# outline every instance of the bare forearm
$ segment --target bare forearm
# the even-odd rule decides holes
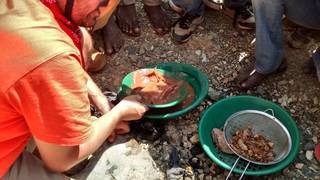
[[[79,159],[85,158],[97,150],[105,141],[113,131],[120,120],[119,113],[115,110],[111,110],[111,111],[93,122],[92,128],[93,130],[90,139],[85,143],[80,145]]]
[[[98,110],[104,114],[110,111],[111,110],[111,106],[108,100],[104,94],[102,93],[100,89],[94,82],[90,77],[88,74],[88,80],[87,85],[89,96],[89,97],[91,101],[98,109]]]
[[[120,120],[120,112],[115,108],[109,112],[93,122],[92,127],[92,132],[88,140],[84,143],[77,146],[69,147],[56,145],[47,143],[41,140],[35,139],[41,155],[47,167],[53,171],[62,172],[67,170],[74,166],[94,152],[104,143],[108,136],[109,136]]]
[[[71,146],[66,146],[48,143],[35,138],[38,147],[41,155],[45,163],[51,170],[60,172],[65,171],[72,167],[79,162],[91,154],[98,149],[113,131],[117,127],[119,122],[125,121],[129,121],[136,120],[140,119],[147,110],[147,108],[142,104],[137,101],[141,99],[139,96],[129,96],[124,99],[118,104],[110,111],[92,123],[92,130],[90,136],[86,141],[79,145]]]

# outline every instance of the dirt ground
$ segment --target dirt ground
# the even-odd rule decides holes
[[[92,75],[96,83],[104,90],[109,89],[117,91],[123,77],[128,73],[134,70],[145,67],[149,64],[154,64],[171,61],[190,64],[198,68],[207,74],[209,81],[210,88],[209,93],[213,91],[219,95],[219,98],[208,100],[190,114],[182,118],[190,120],[187,123],[181,120],[173,120],[168,122],[169,126],[173,126],[180,127],[186,124],[189,127],[197,126],[199,119],[199,114],[204,111],[208,105],[222,98],[236,95],[245,94],[258,96],[274,102],[280,105],[290,112],[297,123],[302,135],[302,140],[299,154],[294,162],[280,173],[264,177],[266,179],[320,179],[320,170],[319,163],[312,157],[314,146],[318,143],[320,136],[320,120],[319,122],[320,112],[319,106],[320,100],[319,81],[314,77],[309,76],[303,73],[302,68],[305,61],[310,55],[312,48],[316,46],[316,43],[311,43],[300,49],[291,48],[287,45],[286,38],[284,38],[285,56],[289,65],[287,71],[282,74],[276,75],[269,78],[260,86],[252,90],[244,92],[239,90],[233,81],[236,76],[239,69],[250,62],[250,57],[254,57],[254,44],[252,44],[254,37],[254,32],[240,32],[232,27],[232,20],[220,12],[206,10],[205,17],[205,21],[198,29],[189,42],[181,45],[177,45],[172,42],[169,34],[162,37],[155,35],[144,12],[140,6],[138,8],[138,14],[141,24],[142,33],[140,37],[132,38],[123,34],[125,41],[124,47],[116,54],[109,58],[106,67],[100,72]],[[205,162],[211,171],[206,172],[204,164],[201,168],[194,169],[196,179],[223,179],[227,173],[214,166],[204,155],[203,159],[199,158],[203,165]],[[162,170],[168,169],[168,161],[159,159],[159,163],[164,163]],[[285,36],[289,35],[295,28],[285,28]],[[190,159],[194,156],[184,155],[181,150],[181,158]],[[312,35],[314,42],[319,42],[319,35]],[[156,150],[159,145],[155,145],[153,141],[148,143]],[[158,141],[162,144],[165,140],[161,135]],[[192,136],[198,133],[196,128],[192,130]],[[185,145],[181,145],[182,150]]]

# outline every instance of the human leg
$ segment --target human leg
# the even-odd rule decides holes
[[[106,54],[110,55],[119,51],[123,45],[124,44],[124,40],[122,36],[121,31],[117,25],[115,21],[116,21],[115,17],[112,15],[107,24],[102,28],[101,33],[102,31],[104,45],[105,51]]]
[[[281,63],[283,56],[282,31],[282,16],[284,12],[284,4],[282,0],[251,0],[254,8],[256,24],[256,45],[255,49],[256,65],[255,67],[257,71],[262,74],[268,74],[275,71]]]
[[[35,180],[39,179],[44,180],[69,180],[72,178],[69,178],[63,175],[64,174],[56,173],[52,172],[45,168],[45,167],[41,160],[29,152],[25,151],[20,156],[11,167],[8,172],[7,172],[3,178],[3,180]]]
[[[116,11],[116,20],[122,32],[123,32],[131,36],[139,36],[141,32],[138,20],[137,19],[137,15],[135,5],[135,0],[121,0],[120,3],[120,4]]]
[[[162,1],[160,0],[144,0],[144,8],[148,17],[149,17],[151,23],[153,28],[156,33],[156,34],[163,35],[169,32],[169,31],[171,27],[171,22],[168,16],[161,6]]]
[[[238,76],[238,81],[240,89],[248,89],[258,85],[265,79],[268,74],[272,73],[277,71],[280,66],[282,62],[283,56],[282,33],[282,16],[284,12],[284,4],[282,0],[252,0],[252,3],[255,15],[256,27],[256,36],[255,59],[255,65],[251,67],[242,70]],[[286,68],[280,67],[281,71]]]

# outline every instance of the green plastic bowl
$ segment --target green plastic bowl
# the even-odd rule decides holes
[[[153,119],[173,119],[183,115],[198,106],[207,95],[208,91],[208,80],[206,76],[206,75],[196,68],[191,65],[172,62],[167,62],[169,63],[162,63],[155,65],[150,65],[146,68],[154,68],[161,69],[175,73],[178,73],[183,76],[181,78],[188,82],[193,88],[195,92],[195,98],[193,102],[187,107],[181,110],[173,112],[169,112],[158,114],[154,114],[147,112],[144,116],[144,118]],[[125,89],[128,89],[127,85],[124,84],[126,83],[122,83],[118,94],[120,98],[125,96],[126,94]]]
[[[276,164],[266,166],[262,165],[250,164],[245,174],[248,175],[252,175],[256,176],[265,175],[277,172],[288,166],[295,158],[298,153],[299,149],[300,138],[300,134],[295,122],[289,114],[282,108],[274,103],[257,97],[249,96],[234,96],[220,101],[214,104],[207,109],[203,114],[200,121],[199,128],[199,136],[202,147],[209,157],[218,165],[226,169],[230,170],[232,166],[238,157],[235,155],[230,155],[222,152],[217,149],[212,139],[211,132],[213,128],[217,128],[222,129],[227,119],[233,114],[239,111],[246,110],[255,110],[264,111],[267,109],[273,109],[275,117],[287,128],[291,136],[292,140],[292,148],[287,157],[282,161]],[[240,159],[238,163],[233,172],[241,174],[248,162],[244,160]]]

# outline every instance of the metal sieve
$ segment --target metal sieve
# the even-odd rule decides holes
[[[235,113],[228,118],[224,125],[224,137],[227,143],[230,148],[238,157],[238,158],[233,165],[231,169],[227,178],[228,179],[233,170],[237,164],[240,158],[244,159],[248,162],[240,178],[240,180],[243,176],[250,163],[261,165],[270,165],[278,163],[286,158],[290,151],[292,146],[292,142],[291,137],[288,131],[284,125],[274,116],[274,112],[272,109],[268,109],[264,111],[250,110],[246,110]],[[243,129],[251,127],[253,133],[256,134],[262,135],[273,143],[274,143],[273,150],[275,154],[275,160],[268,162],[264,162],[252,161],[238,153],[236,149],[231,145],[231,141],[232,137],[238,129]],[[272,115],[265,112],[270,111]]]

